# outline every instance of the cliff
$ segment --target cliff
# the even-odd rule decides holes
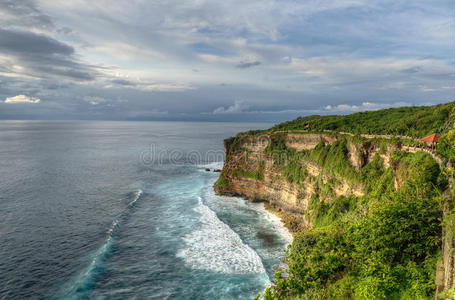
[[[442,225],[441,194],[449,190],[443,171],[444,160],[409,137],[392,138],[370,135],[366,137],[330,132],[319,133],[303,132],[294,133],[276,132],[255,134],[243,134],[225,140],[226,158],[220,177],[214,187],[217,194],[243,197],[251,201],[264,201],[267,206],[279,214],[291,230],[297,234],[286,262],[290,265],[290,276],[267,291],[271,297],[285,298],[297,293],[309,297],[338,298],[365,298],[376,299],[393,297],[428,298],[433,297],[437,282],[438,292],[454,287],[455,266],[451,233],[444,232],[450,239],[441,240]],[[316,255],[319,259],[314,261],[298,258],[303,254],[307,256]],[[330,256],[331,263],[324,267],[319,265]],[[373,265],[368,256],[378,254],[377,260]],[[330,251],[343,252],[334,260]],[[438,274],[435,279],[437,259],[441,261]],[[316,248],[321,239],[326,244],[320,249]],[[444,242],[441,256],[441,246]]]
[[[308,217],[308,213],[311,197],[317,193],[316,181],[320,175],[323,185],[330,181],[337,180],[333,187],[334,195],[363,195],[363,188],[357,184],[351,184],[339,176],[324,174],[322,167],[310,160],[301,160],[301,172],[308,175],[302,180],[296,181],[288,180],[283,174],[281,168],[276,164],[282,160],[293,160],[289,153],[277,151],[271,153],[266,151],[273,136],[265,135],[266,136],[244,138],[233,145],[234,139],[225,140],[225,145],[227,156],[221,176],[225,179],[225,184],[215,184],[215,190],[218,194],[234,196],[241,196],[251,201],[265,201],[271,208],[280,213],[290,229],[295,232],[311,225],[311,221]],[[286,136],[285,141],[286,148],[298,151],[314,149],[322,141],[330,146],[340,138],[322,134],[291,134]],[[354,166],[360,167],[367,161],[374,151],[367,151],[366,147],[375,147],[371,145],[366,145],[361,149],[351,144],[349,156]],[[329,197],[321,201],[330,201]]]
[[[303,228],[311,227],[312,221],[309,212],[310,203],[316,196],[320,202],[330,202],[335,197],[360,197],[365,195],[366,185],[360,181],[344,178],[343,173],[324,169],[324,165],[309,156],[303,157],[297,154],[315,149],[319,145],[330,146],[337,142],[346,142],[346,150],[343,154],[352,171],[360,173],[362,168],[371,162],[377,157],[381,159],[385,168],[391,168],[391,153],[403,149],[414,152],[426,150],[399,143],[384,143],[383,141],[370,139],[356,140],[351,136],[319,133],[300,133],[296,134],[263,135],[254,137],[246,137],[239,139],[230,138],[225,140],[226,158],[221,175],[221,179],[214,187],[217,194],[243,197],[251,201],[264,201],[273,209],[281,213],[291,230],[295,232]],[[292,176],[297,174],[286,174],[288,167],[297,164],[299,168],[298,180],[292,180]],[[273,142],[283,142],[283,148],[271,149]],[[323,186],[331,187],[330,193],[320,193]],[[400,185],[397,178],[395,184]]]

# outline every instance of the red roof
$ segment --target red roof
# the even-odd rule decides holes
[[[430,143],[437,143],[439,141],[440,137],[440,135],[436,134],[432,134],[419,140],[420,141]]]
[[[308,124],[304,127],[307,128],[311,128],[311,126],[312,125]]]

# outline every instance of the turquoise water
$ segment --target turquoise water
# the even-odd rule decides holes
[[[222,139],[245,129],[264,128],[269,124],[130,122],[12,122],[0,122],[0,193],[0,283],[0,298],[13,299],[250,299],[267,286],[282,258],[290,237],[276,218],[266,213],[261,204],[251,204],[239,198],[214,196],[213,185],[220,173],[204,171],[208,166],[211,170],[222,167]]]

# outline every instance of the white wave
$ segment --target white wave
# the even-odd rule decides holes
[[[137,192],[136,190],[136,194],[134,198],[128,205],[129,206],[133,205],[141,196],[143,193],[143,192],[140,188]]]
[[[217,202],[224,203],[232,202],[234,201],[236,209],[247,207],[253,209],[265,217],[272,225],[275,232],[287,242],[287,244],[291,244],[293,240],[293,236],[291,232],[285,226],[283,221],[276,215],[266,209],[263,202],[249,202],[244,199],[240,197],[236,197],[220,196],[216,195],[212,187],[207,192],[207,199],[213,199]]]
[[[114,231],[119,222],[117,218],[116,220],[113,221],[111,226],[108,230],[108,232],[107,230],[108,235],[107,239],[109,240],[111,238],[112,234]]]
[[[266,209],[263,202],[259,202],[261,203],[251,203],[252,206],[258,211],[259,211],[265,215],[270,221],[278,234],[286,240],[289,245],[293,242],[293,236],[291,232],[285,226],[283,221],[277,216]]]
[[[252,248],[242,242],[241,238],[229,226],[222,222],[208,206],[204,205],[201,198],[199,196],[199,204],[194,210],[201,214],[201,227],[184,237],[187,248],[178,251],[177,256],[184,259],[187,266],[196,269],[207,270],[224,273],[233,274],[266,273],[265,269],[259,256]]]
[[[198,165],[199,168],[203,169],[207,168],[212,169],[222,169],[223,167],[224,162],[222,161],[218,161],[220,162],[213,162],[211,163]]]

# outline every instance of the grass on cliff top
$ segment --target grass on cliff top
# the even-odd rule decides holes
[[[243,133],[241,135],[257,136],[272,131],[280,131],[303,130],[307,124],[311,124],[311,130],[317,132],[321,132],[325,130],[331,130],[341,132],[347,132],[355,134],[374,134],[403,135],[420,138],[433,133],[444,133],[453,123],[455,115],[455,101],[450,103],[431,106],[421,106],[403,107],[361,112],[348,115],[335,115],[325,116],[315,115],[304,117],[300,117],[292,121],[288,121],[277,125],[268,130],[256,130]]]
[[[282,123],[273,127],[271,131],[293,130],[305,129],[305,124],[310,124],[313,130],[317,131],[330,130],[354,133],[355,134],[377,134],[406,135],[414,137],[421,137],[436,132],[441,133],[453,123],[452,118],[454,112],[455,102],[445,104],[430,106],[408,107],[393,108],[374,111],[369,111],[356,113],[344,116],[337,115],[329,116],[315,116],[301,117],[291,121]]]

